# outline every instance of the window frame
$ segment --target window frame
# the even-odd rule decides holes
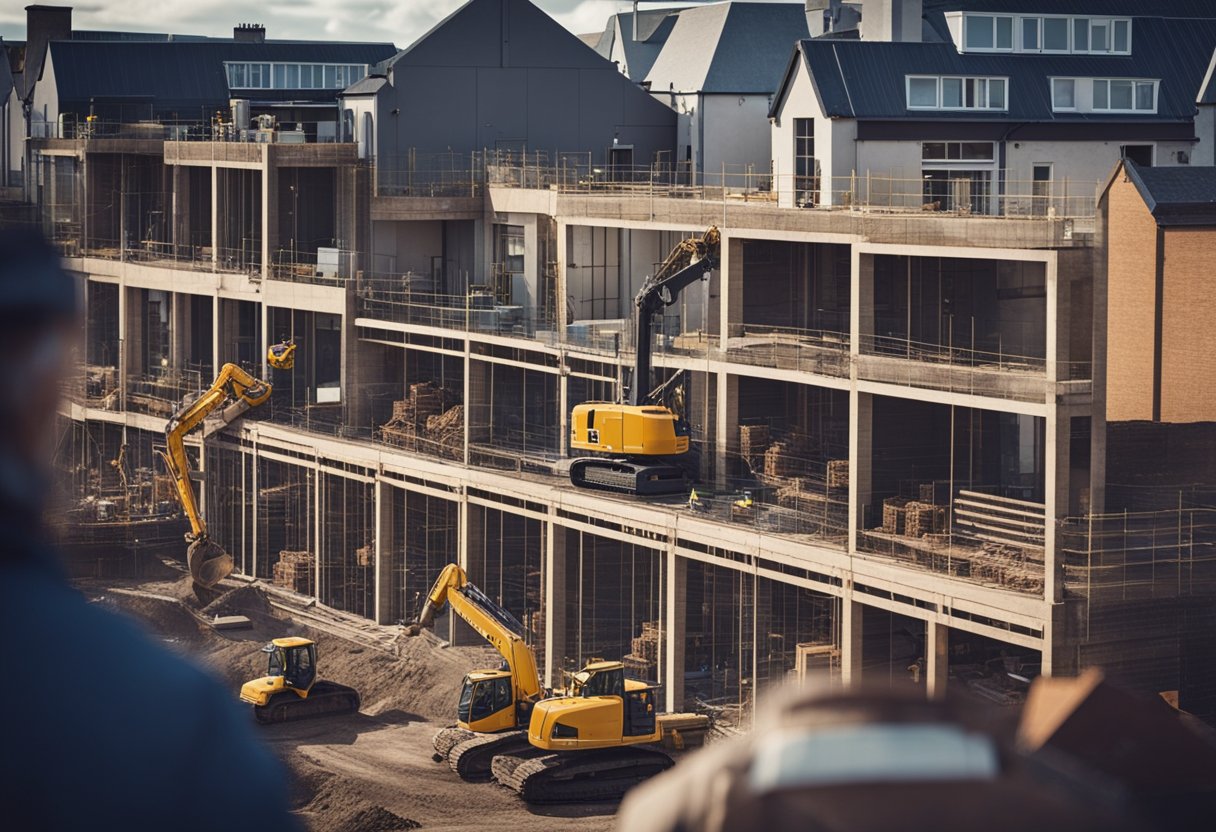
[[[1045,14],[1031,14],[1017,15],[988,12],[960,12],[962,20],[960,42],[956,47],[960,53],[974,52],[979,53],[1007,52],[1018,53],[1128,55],[1133,53],[1133,17]],[[1046,20],[1063,20],[1067,28],[1067,42],[1064,48],[1047,48],[1045,44]],[[968,37],[976,27],[982,27],[986,23],[989,30],[991,46],[968,46]],[[1011,31],[1009,44],[1002,46],[998,22],[1008,20]],[[1095,29],[1104,30],[1105,49],[1093,49]],[[1115,29],[1126,29],[1126,43],[1123,49],[1116,49]],[[1033,46],[1027,44],[1026,27],[1027,23],[1033,23],[1035,31],[1035,42]],[[1077,36],[1079,25],[1084,30],[1085,44],[1081,46]]]
[[[1089,78],[1093,86],[1090,112],[1099,113],[1126,114],[1157,114],[1159,105],[1159,90],[1160,82],[1156,79],[1134,78]],[[1131,108],[1113,107],[1112,86],[1114,82],[1131,84]],[[1136,106],[1138,92],[1142,86],[1150,86],[1152,91],[1151,101],[1152,105],[1151,109],[1140,108]],[[1106,106],[1102,107],[1097,106],[1097,89],[1099,84],[1106,84]]]
[[[913,111],[925,111],[1008,112],[1010,85],[1008,76],[922,75],[906,75],[905,80],[906,109]],[[912,85],[914,81],[935,81],[935,105],[913,104],[911,95]],[[959,81],[960,96],[958,105],[946,105],[945,88],[947,81]],[[1000,83],[1002,91],[1000,106],[993,106],[992,90],[994,81]],[[968,105],[968,89],[973,90],[973,100],[978,102],[982,99],[983,104]]]
[[[1073,77],[1052,77],[1049,79],[1051,87],[1051,103],[1053,112],[1078,112],[1077,99],[1077,78]],[[1056,85],[1060,82],[1067,82],[1071,85],[1072,91],[1072,105],[1067,107],[1058,105],[1056,95]]]
[[[279,62],[257,61],[233,61],[223,63],[225,75],[230,91],[267,89],[288,90],[341,90],[366,77],[368,65],[324,62]],[[306,75],[309,83],[303,82]]]

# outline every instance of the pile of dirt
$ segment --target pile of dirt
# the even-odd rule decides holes
[[[316,787],[312,798],[301,810],[302,815],[311,820],[314,827],[339,832],[389,832],[421,828],[421,824],[412,819],[401,816],[365,799],[342,778],[330,775]],[[319,772],[323,771],[315,766],[309,766]]]
[[[421,828],[421,824],[414,820],[399,816],[379,806],[373,806],[354,814],[344,822],[340,822],[332,828],[339,832],[393,832],[393,830],[407,830]]]

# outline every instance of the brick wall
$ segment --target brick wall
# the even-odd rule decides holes
[[[1168,228],[1165,234],[1164,296],[1163,303],[1161,421],[1166,422],[1216,421],[1216,228]]]
[[[1108,217],[1107,396],[1107,420],[1112,421],[1148,420],[1153,418],[1154,320],[1156,265],[1156,223],[1133,184],[1120,171],[1108,192]]]

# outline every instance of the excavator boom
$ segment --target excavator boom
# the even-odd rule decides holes
[[[166,448],[162,455],[168,471],[174,482],[176,495],[191,525],[187,561],[193,580],[206,587],[213,586],[229,574],[234,566],[231,556],[209,537],[206,524],[196,498],[184,442],[185,436],[200,426],[207,418],[218,410],[220,429],[230,424],[251,408],[260,405],[270,398],[272,389],[270,384],[255,378],[237,365],[226,363],[208,390],[173,414],[166,426]]]

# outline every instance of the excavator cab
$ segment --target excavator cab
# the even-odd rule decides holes
[[[275,638],[261,649],[267,656],[267,675],[247,682],[241,688],[240,699],[253,706],[254,713],[259,722],[268,723],[284,722],[324,715],[350,713],[358,710],[360,702],[359,694],[354,689],[332,682],[318,680],[316,645],[312,640],[300,637]]]
[[[511,675],[509,671],[474,671],[464,678],[457,711],[458,727],[478,733],[491,733],[513,729],[517,726],[517,715]]]

